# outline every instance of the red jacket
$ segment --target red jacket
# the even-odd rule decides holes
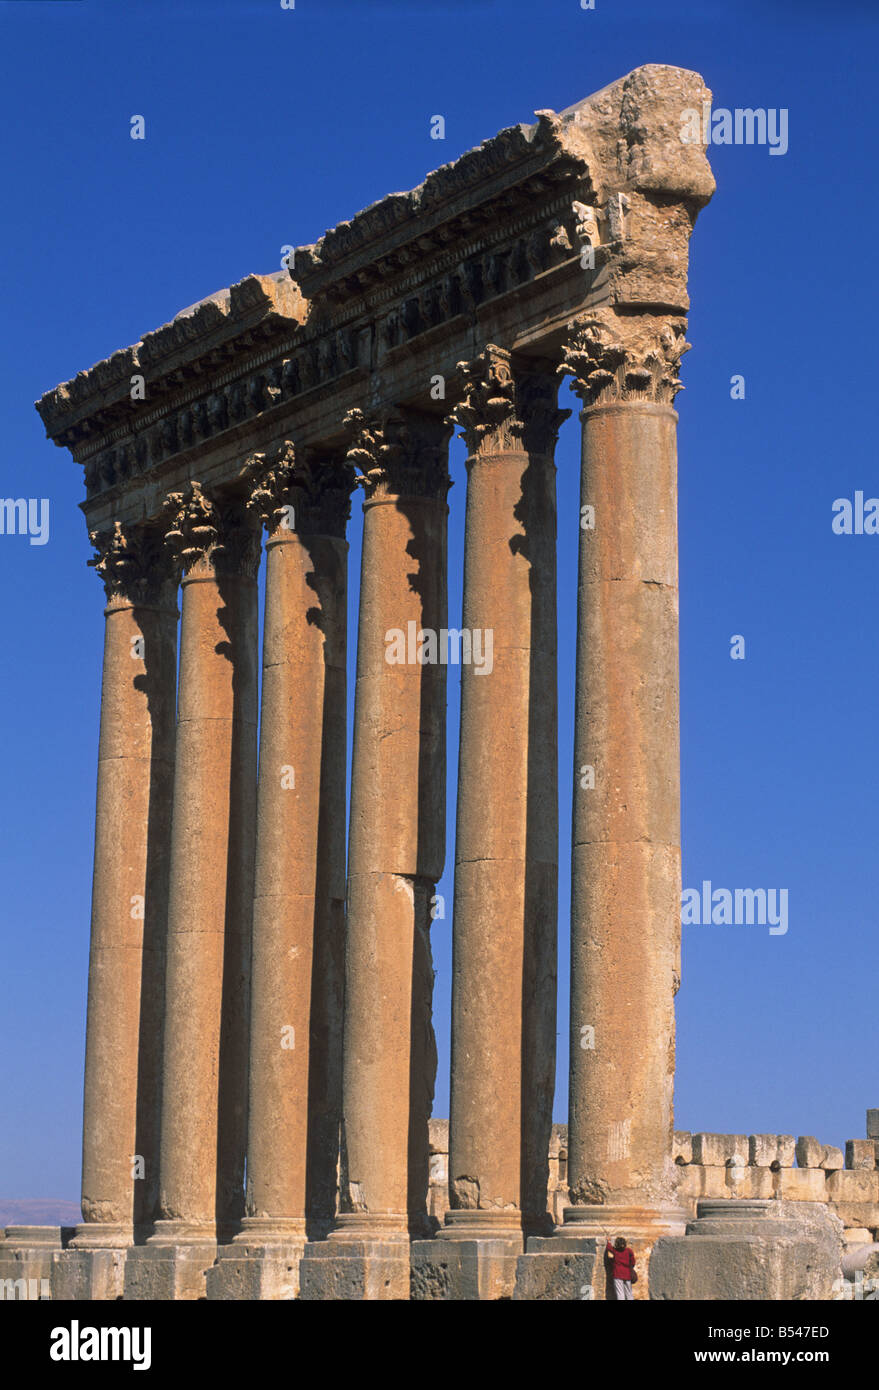
[[[606,1247],[606,1256],[612,1260],[612,1278],[631,1281],[635,1263],[635,1257],[633,1251],[628,1247],[621,1251],[616,1250],[608,1240]]]

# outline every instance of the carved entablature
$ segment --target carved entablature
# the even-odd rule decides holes
[[[324,535],[344,538],[351,507],[351,495],[356,485],[354,466],[339,453],[323,454],[313,449],[297,449],[291,441],[285,441],[269,454],[261,452],[251,455],[246,461],[242,476],[250,489],[247,505],[265,527],[270,539],[281,537],[287,532],[303,535]]]
[[[550,370],[541,371],[515,363],[510,352],[490,343],[476,359],[458,364],[463,386],[461,397],[450,417],[451,422],[460,425],[470,456],[525,450],[535,454],[552,454],[560,426],[571,412],[557,408],[558,382]]]
[[[672,321],[687,314],[687,244],[696,214],[710,197],[714,186],[703,147],[681,139],[683,113],[710,98],[698,74],[649,64],[561,114],[539,110],[536,123],[512,127],[429,175],[417,189],[382,199],[294,253],[286,269],[267,276],[251,276],[179,314],[173,321],[44,396],[37,405],[51,439],[69,448],[85,470],[87,516],[93,529],[155,516],[163,496],[196,476],[224,491],[233,486],[244,459],[288,438],[326,458],[345,447],[343,420],[352,410],[364,410],[382,431],[385,451],[403,427],[393,423],[398,406],[430,416],[436,377],[456,388],[456,363],[473,358],[473,344],[498,343],[517,357],[558,364],[569,322],[655,315]],[[675,377],[666,382],[658,359],[641,355],[618,385],[621,393],[673,394]],[[581,360],[593,395],[602,363],[587,363],[593,344],[568,341],[568,365],[577,379]],[[437,479],[407,478],[409,492],[432,489]],[[364,480],[376,471],[359,465]]]
[[[562,349],[563,360],[558,373],[572,376],[572,388],[586,407],[615,402],[641,401],[672,405],[678,391],[684,388],[679,376],[681,356],[691,347],[685,340],[686,319],[654,315],[626,317],[604,314],[570,324],[568,338]]]
[[[357,470],[356,481],[363,488],[367,501],[392,497],[443,499],[451,485],[448,470],[448,443],[451,433],[451,423],[442,418],[411,410],[388,412],[380,422],[367,419],[358,408],[346,414],[344,423],[349,443],[346,459]]]
[[[165,526],[165,547],[184,575],[203,574],[206,578],[224,575],[256,579],[261,550],[260,530],[241,499],[220,497],[197,481],[191,481],[180,491],[169,494],[161,511]]]
[[[96,571],[103,583],[108,602],[123,601],[134,606],[176,606],[176,578],[174,565],[165,551],[162,531],[155,527],[124,525],[117,520],[108,529],[90,532],[89,540],[97,554],[86,563]]]

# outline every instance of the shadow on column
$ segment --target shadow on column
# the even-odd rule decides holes
[[[523,956],[520,1162],[523,1225],[526,1235],[550,1235],[554,1224],[548,1212],[549,1157],[555,1078],[557,967],[557,864],[558,830],[557,771],[557,665],[555,465],[542,455],[530,455],[522,479],[521,500],[513,511],[524,532],[510,538],[511,553],[520,555],[529,563],[530,623],[525,900],[525,922]]]

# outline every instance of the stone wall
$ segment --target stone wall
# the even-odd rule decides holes
[[[694,1219],[700,1199],[768,1199],[825,1203],[843,1222],[850,1245],[879,1239],[879,1110],[867,1111],[867,1138],[846,1140],[845,1149],[822,1143],[812,1136],[675,1132],[673,1154],[679,1172],[678,1200]],[[430,1175],[429,1214],[441,1223],[448,1204],[448,1120],[430,1120]],[[554,1221],[561,1225],[564,1206],[569,1204],[567,1185],[567,1125],[555,1124],[550,1139],[548,1210]]]
[[[847,1140],[844,1150],[818,1141],[815,1137],[769,1134],[758,1135],[675,1132],[673,1155],[680,1171],[678,1198],[694,1217],[697,1200],[722,1198],[767,1199],[826,1203],[843,1222],[848,1243],[866,1242],[879,1237],[879,1110],[867,1111],[867,1137]]]

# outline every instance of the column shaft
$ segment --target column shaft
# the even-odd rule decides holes
[[[572,876],[571,1045],[568,1164],[571,1202],[564,1219],[582,1226],[599,1214],[623,1231],[646,1236],[676,1224],[672,1156],[674,1052],[674,996],[680,980],[680,824],[676,415],[672,407],[683,340],[683,324],[648,319],[588,324],[567,354],[575,388],[584,399],[578,611]]]
[[[457,413],[469,445],[464,578],[463,627],[493,660],[463,665],[455,877],[449,1185],[451,1209],[445,1220],[452,1231],[478,1235],[503,1230],[540,1229],[546,1222],[547,1178],[555,1061],[557,863],[557,749],[554,441],[562,415],[555,409],[556,383],[550,375],[514,373],[507,353],[492,347],[467,370],[467,393]]]
[[[308,1217],[311,1233],[325,1234],[335,1213],[341,1105],[341,1051],[344,967],[346,755],[346,628],[347,542],[343,539],[352,481],[336,464],[294,463],[291,445],[287,458],[262,476],[254,499],[268,526],[252,983],[247,1209],[239,1242],[304,1236]]]
[[[255,816],[257,692],[257,592],[255,574],[258,545],[235,508],[226,513],[210,504],[196,483],[169,502],[178,511],[169,541],[176,545],[184,564],[179,702],[173,808],[161,1154],[161,1219],[153,1240],[160,1245],[209,1240],[236,1227],[242,1214],[247,1104],[248,981],[250,964]]]
[[[79,1228],[72,1244],[78,1248],[127,1245],[153,1216],[157,1192],[163,987],[170,837],[167,811],[173,780],[177,639],[176,594],[157,542],[148,534],[125,531],[117,524],[113,531],[92,537],[100,555],[94,563],[107,587],[98,776],[84,1097],[82,1206],[85,1225]]]
[[[437,633],[446,626],[447,428],[439,421],[411,414],[385,424],[380,454],[361,440],[349,457],[366,464],[364,514],[348,875],[348,921],[343,1079],[343,1215],[337,1231],[424,1231],[428,1177],[428,1127],[437,1059],[431,1021],[432,970],[430,944],[431,902],[443,866],[445,845],[445,665],[419,661],[413,649],[424,629]],[[405,658],[391,637],[395,633],[407,644]]]

